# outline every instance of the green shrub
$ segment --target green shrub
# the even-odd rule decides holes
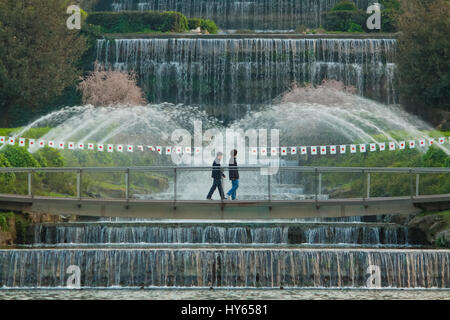
[[[10,190],[10,187],[14,184],[15,178],[15,174],[13,173],[4,173],[0,174],[0,192],[4,192]],[[0,153],[0,167],[11,167],[11,165],[8,160],[4,155]]]
[[[326,30],[331,31],[336,31],[347,32],[350,28],[353,23],[360,26],[365,26],[365,21],[366,23],[367,16],[365,12],[360,10],[352,11],[346,11],[331,11],[324,13],[322,17],[323,19],[323,26]]]
[[[390,9],[400,11],[401,7],[400,1],[398,0],[380,0],[379,3],[384,7],[381,9]]]
[[[64,167],[65,163],[63,158],[61,154],[57,149],[48,147],[46,147],[41,149],[35,153],[33,155],[38,162],[40,163],[41,167]]]
[[[23,147],[7,145],[0,153],[6,158],[12,167],[40,167],[38,161],[33,157],[31,153],[28,152],[26,148]]]
[[[200,26],[202,30],[206,30],[211,34],[217,34],[219,30],[218,26],[215,23],[215,22],[209,19],[202,19],[201,24],[201,26]]]
[[[422,166],[425,167],[450,167],[450,158],[442,149],[432,146],[427,151],[422,157]]]
[[[200,27],[202,31],[207,31],[211,34],[217,34],[219,29],[215,23],[214,21],[207,19],[193,18],[189,18],[188,21],[189,29],[192,30],[196,29]]]
[[[384,32],[397,32],[397,21],[399,13],[397,10],[391,9],[386,9],[382,11],[381,16],[381,30]]]
[[[329,31],[354,32],[372,31],[366,29],[366,21],[369,15],[363,10],[358,10],[355,4],[350,1],[343,1],[336,4],[334,8],[322,15],[323,19],[323,27]],[[400,3],[396,0],[385,0],[381,2],[382,6],[381,19],[381,32],[397,32],[397,26],[396,26],[400,8]]]
[[[188,25],[190,30],[193,30],[199,28],[197,27],[201,27],[201,23],[202,19],[198,18],[191,18],[189,19],[188,20]]]
[[[345,0],[340,2],[339,2],[330,10],[333,11],[356,11],[358,10],[356,6],[352,1]]]
[[[350,25],[349,29],[346,31],[351,32],[362,32],[364,31],[361,25],[353,23],[352,21],[350,24]]]
[[[87,23],[100,26],[102,33],[130,33],[150,31],[165,32],[184,32],[188,30],[188,22],[186,17],[182,13],[170,11],[165,12],[147,11],[126,11],[122,12],[95,12],[90,14],[87,19]]]
[[[14,213],[12,212],[0,212],[0,230],[6,231],[10,231],[10,220],[14,217]]]
[[[32,222],[30,217],[28,214],[24,213],[25,214],[16,214],[15,217],[16,240],[16,243],[23,244],[27,243],[28,238],[27,234],[28,229]]]

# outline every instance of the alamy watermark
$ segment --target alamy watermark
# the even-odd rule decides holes
[[[70,14],[70,17],[67,19],[66,24],[68,29],[71,30],[80,30],[81,28],[81,10],[79,6],[77,5],[72,5],[67,8],[67,14]]]
[[[366,286],[369,288],[381,288],[381,270],[379,266],[375,265],[369,265],[367,268],[366,273],[369,274],[369,278],[367,279]]]
[[[70,275],[67,280],[66,285],[68,288],[72,288],[77,289],[81,288],[81,270],[79,266],[75,265],[71,265],[67,268],[66,273]]]
[[[369,30],[381,30],[381,5],[378,3],[374,3],[368,7],[366,13],[369,14],[373,14],[366,20],[366,25]]]
[[[261,175],[273,175],[278,173],[280,158],[279,159],[280,134],[278,129],[248,129],[245,131],[242,129],[226,129],[225,134],[220,130],[215,128],[209,129],[203,132],[203,126],[201,121],[194,121],[194,132],[193,136],[187,129],[177,129],[172,132],[171,139],[172,143],[176,146],[171,153],[171,157],[173,162],[178,165],[210,165],[218,151],[228,155],[232,150],[236,149],[241,156],[242,163],[250,165],[262,164],[266,167],[261,168]],[[192,141],[194,146],[192,149]]]

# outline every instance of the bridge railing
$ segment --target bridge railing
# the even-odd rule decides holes
[[[0,168],[0,194],[19,195],[31,197],[48,196],[72,198],[87,198],[159,200],[205,200],[212,183],[211,174],[211,167],[95,167],[73,168]],[[366,199],[380,197],[408,196],[412,198],[422,195],[450,195],[450,168],[374,168],[352,167],[279,167],[274,175],[263,175],[261,170],[269,167],[238,167],[240,178],[240,186],[237,197],[241,200],[309,200],[322,201],[341,198],[359,198]],[[227,177],[224,181],[224,192],[228,191],[230,184]],[[228,176],[229,167],[222,167],[224,174]]]

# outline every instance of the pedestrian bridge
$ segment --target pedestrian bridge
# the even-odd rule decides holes
[[[63,215],[159,219],[202,219],[212,220],[231,219],[235,220],[278,219],[361,216],[387,214],[410,214],[428,210],[439,210],[450,209],[450,199],[449,168],[348,168],[326,167],[280,167],[274,175],[261,175],[263,167],[240,167],[240,186],[237,201],[204,200],[210,185],[211,167],[135,167],[131,168],[0,168],[0,177],[7,175],[15,177],[15,187],[0,193],[0,210],[6,210]],[[68,192],[66,186],[72,186],[73,193]],[[223,167],[225,175],[228,168]]]

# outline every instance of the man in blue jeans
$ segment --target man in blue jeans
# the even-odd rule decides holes
[[[219,191],[219,195],[220,193],[221,200],[225,200],[224,192],[222,186],[222,177],[225,178],[227,177],[225,176],[220,168],[221,167],[220,163],[222,159],[223,155],[222,152],[218,152],[215,159],[213,163],[212,175],[211,176],[213,179],[213,184],[207,196],[207,200],[212,200],[212,196],[216,189],[216,187]]]
[[[236,200],[236,192],[239,186],[239,173],[237,167],[237,160],[236,162],[237,150],[235,149],[231,151],[229,163],[229,179],[231,180],[232,184],[232,188],[228,191],[227,195],[230,197],[231,195],[231,200]],[[231,167],[236,167],[234,168]]]

